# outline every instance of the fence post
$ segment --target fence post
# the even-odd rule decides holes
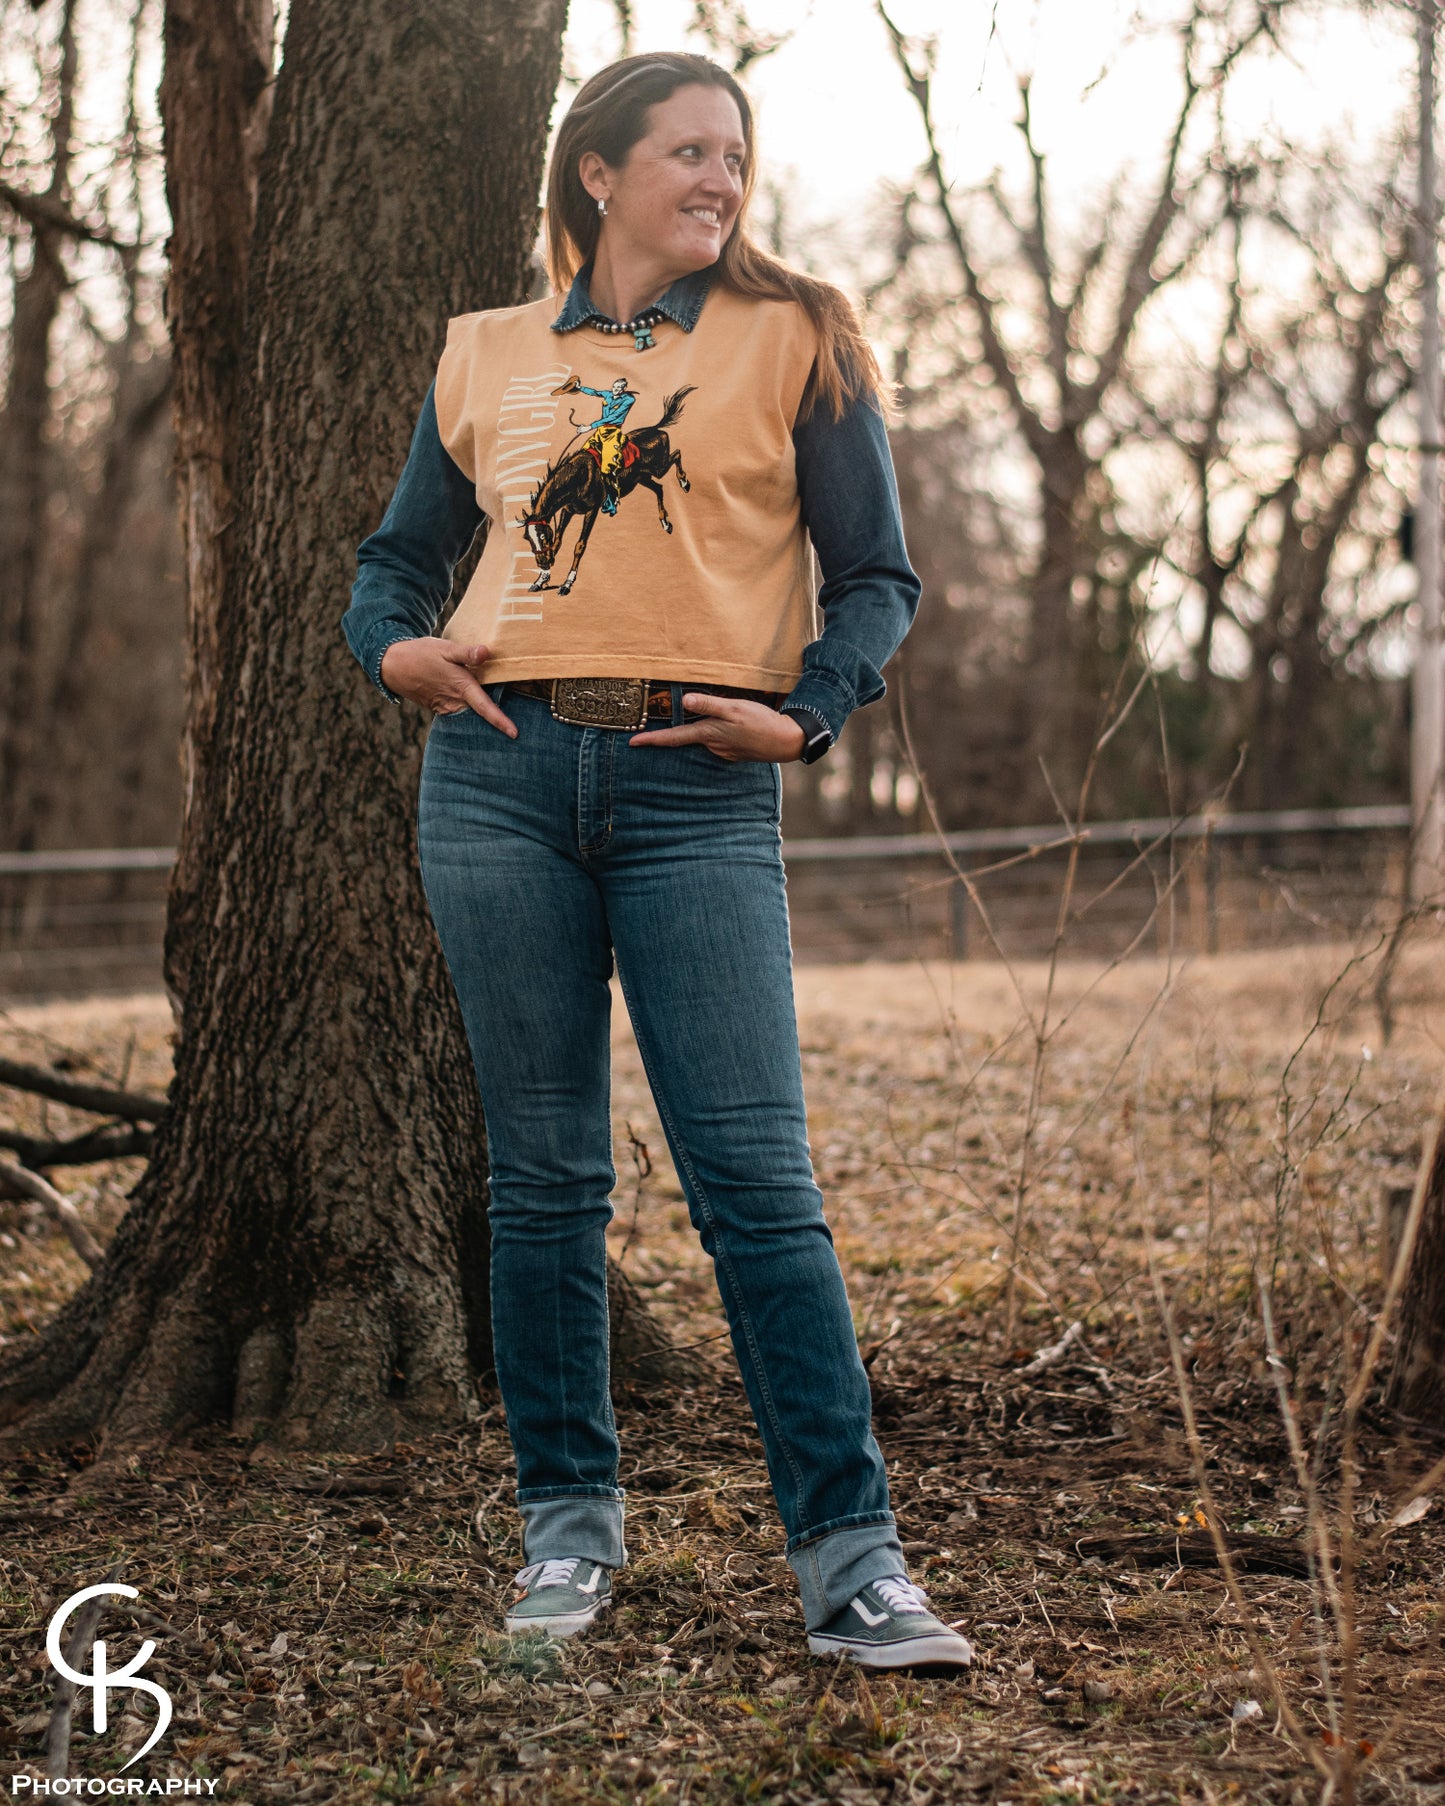
[[[1193,951],[1202,950],[1207,944],[1208,933],[1207,920],[1207,887],[1205,875],[1201,868],[1201,857],[1197,854],[1186,858],[1184,867],[1189,943]]]
[[[968,959],[968,891],[962,879],[956,878],[950,888],[950,906],[951,956],[954,961],[962,961]]]
[[[1211,955],[1219,952],[1218,887],[1219,879],[1219,852],[1213,821],[1206,822],[1205,837],[1205,865],[1207,932],[1207,950]]]

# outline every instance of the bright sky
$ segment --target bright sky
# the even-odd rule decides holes
[[[1162,28],[1181,13],[1185,0],[892,0],[892,15],[905,33],[938,38],[935,110],[949,173],[969,186],[1000,165],[1013,182],[1022,175],[1016,78],[1032,73],[1035,129],[1065,221],[1070,204],[1082,207],[1124,166],[1151,174],[1178,95],[1174,39]],[[785,190],[792,222],[860,223],[880,182],[907,180],[924,152],[919,123],[871,0],[745,0],[745,11],[773,32],[791,34],[781,50],[753,65],[745,80],[758,105],[764,165]],[[1305,0],[1285,35],[1288,54],[1258,57],[1231,84],[1231,112],[1239,132],[1301,144],[1346,143],[1357,156],[1388,135],[1410,108],[1414,77],[1410,16],[1403,6],[1382,6],[1369,18],[1356,0]],[[101,170],[124,115],[123,12],[110,0],[80,0],[84,77],[77,125],[90,150],[81,160]],[[571,0],[563,105],[579,80],[620,54],[617,12],[612,0]],[[634,49],[702,47],[691,33],[694,0],[633,0]],[[24,109],[34,77],[25,38],[51,28],[38,21],[0,51],[0,73],[13,103]],[[148,135],[158,141],[153,89],[161,68],[157,32],[146,45],[141,76]],[[149,231],[163,239],[164,202],[155,173]]]
[[[891,17],[908,35],[939,37],[935,105],[949,174],[965,186],[1018,163],[1018,75],[1032,74],[1035,130],[1061,194],[1096,194],[1122,165],[1151,170],[1178,97],[1174,40],[1159,29],[1183,10],[1175,0],[915,0],[892,0]],[[847,219],[881,179],[907,179],[923,155],[922,131],[871,0],[753,0],[749,16],[793,37],[743,78],[758,103],[764,162],[789,184],[799,217]],[[1290,26],[1285,40],[1292,57],[1262,57],[1232,89],[1232,114],[1239,129],[1300,144],[1366,143],[1386,135],[1410,102],[1414,70],[1409,18],[1401,9],[1364,18],[1359,6],[1318,6]],[[609,0],[573,0],[566,49],[568,71],[584,77],[619,54],[616,12]],[[634,0],[634,50],[690,47],[690,0]]]

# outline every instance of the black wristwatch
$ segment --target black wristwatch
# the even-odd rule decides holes
[[[821,758],[830,748],[833,742],[832,732],[827,723],[819,714],[804,705],[784,705],[778,712],[797,721],[804,733],[805,738],[800,760],[803,764],[811,764]]]

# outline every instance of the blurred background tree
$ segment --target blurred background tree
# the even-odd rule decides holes
[[[926,599],[899,661],[914,747],[943,822],[952,828],[1048,820],[1061,800],[1071,808],[1113,685],[1152,664],[1155,702],[1112,742],[1092,786],[1091,817],[1150,813],[1217,795],[1246,749],[1235,804],[1269,809],[1401,799],[1407,788],[1407,732],[1398,634],[1413,589],[1398,548],[1403,472],[1383,457],[1384,436],[1410,437],[1408,212],[1395,187],[1402,147],[1386,145],[1383,174],[1339,151],[1323,160],[1242,137],[1225,107],[1230,84],[1278,54],[1282,6],[1195,1],[1174,20],[1177,106],[1147,182],[1124,170],[1085,215],[1055,204],[1050,163],[1037,144],[1031,78],[1019,77],[1015,181],[1000,168],[971,190],[952,182],[932,101],[938,39],[910,39],[878,8],[922,124],[928,153],[915,183],[892,194],[863,278],[905,407],[894,445],[912,552]],[[839,766],[812,779],[831,830],[879,831],[917,812],[916,787],[897,752],[894,732],[876,712],[850,725]],[[1173,773],[1168,796],[1160,756],[1161,726]]]
[[[78,0],[52,0],[43,6],[6,5],[0,23],[3,63],[0,127],[0,274],[4,367],[0,430],[0,845],[2,849],[163,843],[174,835],[184,642],[179,533],[171,481],[170,362],[163,313],[166,225],[156,96],[160,19],[159,0],[121,0],[83,9]]]

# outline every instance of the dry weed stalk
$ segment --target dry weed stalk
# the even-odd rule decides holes
[[[1445,1457],[1435,1462],[1409,1486],[1379,1527],[1362,1538],[1358,1522],[1362,1486],[1361,1421],[1399,1303],[1422,1220],[1439,1131],[1440,1111],[1436,1111],[1382,1302],[1373,1314],[1363,1355],[1355,1367],[1353,1329],[1364,1304],[1335,1274],[1332,1243],[1326,1228],[1324,1266],[1350,1308],[1340,1316],[1340,1359],[1345,1369],[1345,1398],[1339,1414],[1340,1478],[1334,1501],[1327,1499],[1322,1481],[1329,1439],[1335,1380],[1326,1398],[1311,1460],[1276,1330],[1271,1278],[1257,1268],[1255,1277],[1266,1357],[1295,1480],[1304,1504],[1316,1662],[1328,1721],[1322,1739],[1308,1735],[1291,1704],[1278,1668],[1268,1657],[1252,1610],[1240,1585],[1221,1514],[1212,1490],[1181,1339],[1147,1232],[1145,1244],[1151,1282],[1168,1346],[1195,1482],[1228,1591],[1255,1664],[1294,1743],[1325,1783],[1320,1806],[1355,1806],[1362,1773],[1381,1762],[1399,1735],[1412,1701],[1408,1694],[1373,1740],[1362,1735],[1358,1582],[1364,1557],[1378,1550],[1410,1505],[1445,1479]],[[1430,1643],[1438,1643],[1445,1615],[1444,1601],[1437,1603],[1430,1628]],[[1354,1077],[1324,1120],[1333,1126],[1354,1088]],[[1305,1040],[1316,1032],[1323,1017],[1323,1001]],[[1342,972],[1326,993],[1326,1000],[1344,976]],[[1289,1159],[1287,1132],[1281,1161]]]
[[[1310,1458],[1276,1330],[1272,1293],[1295,1239],[1296,1200],[1323,1207],[1311,1190],[1311,1163],[1359,1129],[1382,1106],[1354,1109],[1368,1052],[1363,1049],[1341,1085],[1328,1082],[1340,1021],[1330,1014],[1351,975],[1366,970],[1383,950],[1383,980],[1376,976],[1375,1001],[1381,1012],[1404,933],[1399,920],[1368,935],[1324,989],[1303,1037],[1284,1064],[1275,1097],[1277,1118],[1268,1248],[1258,1250],[1254,1267],[1266,1352],[1296,1482],[1303,1498],[1317,1664],[1327,1723],[1318,1736],[1297,1710],[1243,1588],[1208,1470],[1185,1352],[1147,1222],[1140,1224],[1151,1288],[1167,1344],[1197,1491],[1230,1602],[1281,1727],[1322,1784],[1321,1805],[1355,1806],[1361,1772],[1390,1748],[1409,1710],[1404,1702],[1372,1743],[1362,1736],[1358,1583],[1363,1559],[1383,1541],[1406,1506],[1445,1478],[1445,1458],[1418,1479],[1371,1537],[1359,1534],[1362,1419],[1419,1231],[1431,1154],[1427,1148],[1383,1302],[1373,1315],[1343,1277],[1327,1225],[1318,1266],[1347,1306],[1341,1325],[1342,1375],[1333,1376]],[[965,872],[950,852],[909,732],[906,699],[900,701],[901,739],[954,882],[962,884],[1009,978],[1022,1018],[1008,1040],[1025,1033],[1032,1041],[1027,1091],[1006,1213],[975,1192],[969,1204],[1008,1236],[1007,1325],[1015,1332],[1019,1283],[1030,1283],[1058,1315],[1028,1248],[1028,1200],[1050,1162],[1037,1149],[1050,1052],[1060,1029],[1084,999],[1056,1015],[1056,982],[1070,927],[1082,912],[1075,904],[1086,808],[1102,753],[1153,675],[1147,668],[1121,706],[1117,688],[1083,774],[1077,806],[1070,812],[1049,782],[1065,831],[1056,844],[1069,847],[1039,1005],[1033,1005],[977,888],[984,871]],[[1167,958],[1163,982],[1071,1134],[1099,1107],[1174,985],[1172,898],[1184,871],[1170,832],[1141,850],[1132,870],[1162,847],[1169,862],[1142,933],[1104,968],[1084,996],[1104,982],[1167,911]],[[1214,1147],[1221,1125],[1217,1074],[1211,1086],[1208,1226],[1212,1254],[1214,1232]],[[1339,1389],[1344,1392],[1334,1429],[1341,1446],[1339,1487],[1329,1501],[1322,1480]],[[1306,1052],[1324,1042],[1323,1073],[1313,1086],[1299,1084]],[[963,1097],[977,1097],[977,1081],[998,1052],[997,1046],[963,1079]],[[1366,1347],[1356,1365],[1353,1332],[1363,1313],[1370,1320]],[[1139,1170],[1136,1196],[1142,1209],[1149,1190]]]
[[[1335,1780],[1329,1760],[1307,1735],[1289,1700],[1281,1678],[1262,1641],[1252,1611],[1242,1589],[1230,1547],[1222,1529],[1222,1515],[1209,1480],[1207,1464],[1187,1372],[1185,1352],[1147,1235],[1145,1245],[1150,1279],[1169,1350],[1195,1482],[1228,1595],[1235,1608],[1259,1678],[1265,1682],[1281,1720],[1299,1750],[1328,1784]]]
[[[1065,804],[1048,769],[1040,764],[1064,831],[1055,839],[989,866],[966,871],[948,844],[931,789],[916,752],[909,723],[906,694],[900,685],[899,730],[904,755],[950,874],[943,882],[962,885],[981,922],[989,943],[1003,965],[1020,1011],[1020,1025],[960,1079],[960,1109],[972,1098],[979,1105],[978,1082],[986,1069],[1018,1032],[1031,1037],[1032,1051],[1022,1125],[1013,1155],[1007,1157],[984,1108],[978,1114],[1001,1162],[1012,1166],[1007,1214],[995,1209],[954,1170],[951,1176],[972,1193],[968,1204],[1006,1237],[1004,1305],[1008,1337],[1016,1332],[1021,1284],[1033,1290],[1063,1326],[1066,1315],[1027,1245],[1030,1197],[1053,1163],[1038,1147],[1050,1055],[1060,1035],[1097,990],[1132,957],[1168,911],[1167,960],[1164,978],[1105,1075],[1073,1117],[1059,1145],[1068,1146],[1101,1107],[1175,981],[1172,905],[1177,888],[1206,849],[1202,840],[1176,861],[1174,836],[1187,815],[1169,806],[1167,828],[1136,847],[1135,855],[1097,896],[1076,907],[1080,853],[1090,834],[1085,818],[1102,757],[1148,687],[1157,690],[1157,674],[1138,635],[1119,667],[1088,756],[1073,810]],[[1006,948],[980,892],[978,880],[1051,850],[1069,849],[1045,965],[1043,997],[1037,1009],[1031,1002],[1018,966]],[[1055,1013],[1056,986],[1072,927],[1089,910],[1142,869],[1152,872],[1151,859],[1163,849],[1169,866],[1162,883],[1156,878],[1154,901],[1135,933],[1069,1005]],[[1123,689],[1133,656],[1144,666],[1126,696]],[[945,1030],[959,1070],[966,1066],[944,1012]],[[1210,806],[1225,802],[1241,768],[1239,764]],[[1167,742],[1160,710],[1159,727],[1168,778]],[[913,1163],[901,1148],[901,1163],[918,1183]],[[936,1295],[961,1262],[934,1281]]]

